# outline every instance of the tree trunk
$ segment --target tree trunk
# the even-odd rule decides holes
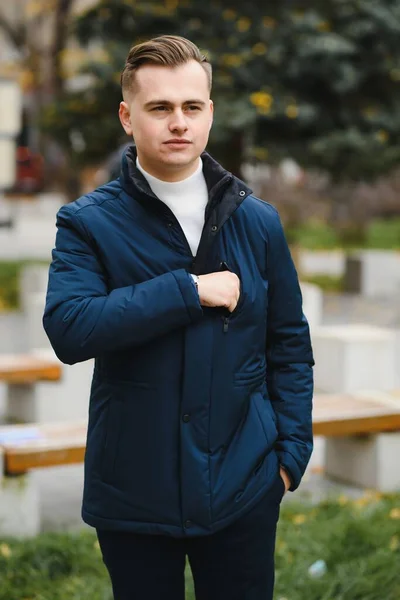
[[[63,80],[61,70],[61,53],[65,48],[67,43],[68,37],[69,15],[75,0],[59,0],[56,6],[53,41],[53,45],[51,53],[51,58],[50,89],[53,94],[57,95],[63,90]]]

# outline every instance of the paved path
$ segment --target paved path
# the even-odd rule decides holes
[[[400,295],[387,298],[368,299],[357,295],[328,293],[330,294],[324,294],[323,313],[323,320],[324,324],[339,324],[360,323],[379,326],[379,327],[400,328]]]

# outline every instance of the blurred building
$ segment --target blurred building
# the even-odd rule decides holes
[[[3,2],[0,11],[0,75],[16,75],[16,68],[21,77],[21,83],[28,88],[31,78],[26,71],[26,67],[32,59],[28,54],[30,48],[40,48],[42,52],[42,60],[46,61],[46,55],[51,53],[53,43],[54,31],[55,12],[45,0],[13,0],[8,2]],[[72,15],[76,15],[96,4],[98,0],[73,0],[71,9]],[[75,47],[70,42],[67,47]],[[43,67],[43,64],[38,64],[37,67]]]
[[[54,6],[44,0],[14,0],[0,3],[0,77],[9,77],[16,78],[20,85],[23,96],[22,111],[22,128],[17,141],[17,181],[15,192],[33,192],[42,190],[45,178],[43,157],[39,153],[39,135],[35,124],[41,107],[51,98],[54,91],[54,81],[52,75],[57,37],[57,18]],[[73,76],[82,62],[88,56],[88,52],[81,49],[69,35],[62,51],[63,78],[74,80]],[[71,7],[71,17],[75,16],[96,4],[98,0],[73,0]],[[67,24],[68,20],[62,20],[62,25]],[[53,156],[57,152],[54,148]]]

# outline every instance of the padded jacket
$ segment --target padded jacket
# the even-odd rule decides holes
[[[97,528],[185,537],[210,534],[230,524],[253,506],[275,486],[280,464],[287,469],[294,491],[298,486],[312,452],[313,359],[308,324],[302,312],[302,299],[297,276],[277,211],[270,204],[255,197],[244,183],[225,170],[205,152],[202,156],[209,197],[199,249],[195,258],[175,216],[153,193],[136,166],[136,151],[131,145],[122,159],[121,177],[61,208],[57,216],[57,237],[50,272],[43,325],[59,359],[69,365],[95,357],[89,410],[82,519]],[[240,300],[231,315],[225,309],[202,307],[190,273],[203,274],[228,269],[237,274],[241,283]]]

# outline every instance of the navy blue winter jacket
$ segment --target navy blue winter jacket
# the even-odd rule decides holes
[[[308,325],[302,311],[302,299],[295,270],[276,209],[253,196],[244,183],[225,170],[205,152],[202,156],[209,197],[204,226],[197,256],[193,257],[180,225],[169,208],[154,195],[135,164],[136,154],[132,145],[123,158],[120,178],[61,208],[57,216],[58,229],[49,278],[44,327],[59,359],[69,364],[96,358],[90,401],[82,517],[88,524],[100,528],[179,536],[207,535],[228,525],[252,507],[271,489],[279,474],[279,463],[287,469],[294,491],[298,486],[312,452],[312,430],[313,360]],[[237,308],[231,315],[223,309],[202,307],[190,273],[204,274],[226,269],[236,273],[241,280],[241,294]]]

